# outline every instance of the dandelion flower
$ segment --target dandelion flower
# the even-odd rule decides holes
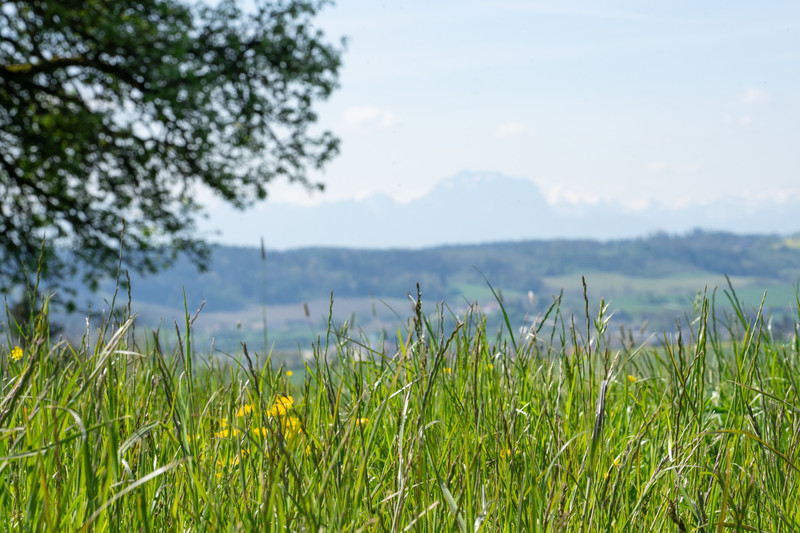
[[[243,417],[243,416],[251,414],[253,410],[253,405],[249,404],[244,405],[238,409],[237,413],[237,417]]]
[[[11,356],[15,361],[19,361],[23,356],[23,350],[19,346],[15,346],[12,350],[11,352]]]
[[[285,440],[290,440],[299,434],[301,427],[300,421],[298,417],[294,416],[282,417],[282,429],[283,435]]]
[[[236,437],[239,433],[240,432],[236,429],[230,430],[226,428],[227,429],[223,429],[220,431],[215,433],[216,438],[226,438],[230,436]]]
[[[261,436],[259,437],[265,438],[267,435],[268,429],[265,427],[256,427],[251,430],[251,433],[256,436]]]
[[[275,417],[279,417],[285,415],[288,410],[292,407],[294,402],[292,396],[283,396],[279,395],[276,398],[270,410],[270,416]]]

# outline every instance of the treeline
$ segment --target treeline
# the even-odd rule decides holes
[[[132,292],[134,300],[183,307],[182,287],[191,297],[213,301],[217,310],[229,310],[266,301],[272,305],[324,298],[332,292],[337,297],[402,297],[419,283],[428,299],[450,299],[461,296],[465,286],[484,284],[483,275],[496,287],[506,291],[537,291],[542,285],[542,277],[585,272],[611,272],[634,276],[657,278],[687,272],[708,272],[718,275],[754,276],[789,282],[800,279],[800,249],[783,235],[737,235],[718,232],[695,231],[686,235],[657,234],[643,238],[603,242],[587,240],[556,240],[513,242],[417,249],[365,250],[361,249],[309,248],[286,251],[267,251],[263,259],[259,248],[216,246],[206,272],[200,272],[188,260],[180,260],[169,270],[148,277],[132,276]],[[105,291],[113,289],[113,281],[102,284]]]

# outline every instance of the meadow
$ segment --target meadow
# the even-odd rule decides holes
[[[164,346],[165,332],[134,330],[136,316],[130,312],[87,329],[79,343],[50,338],[47,298],[26,325],[9,322],[0,362],[0,531],[641,531],[795,531],[800,529],[800,402],[797,385],[800,368],[800,338],[774,335],[763,309],[746,307],[731,285],[724,291],[702,294],[681,325],[638,343],[631,332],[609,331],[610,306],[585,297],[584,314],[563,314],[560,299],[522,329],[496,296],[503,315],[502,328],[489,327],[478,305],[457,313],[443,304],[426,314],[418,291],[413,312],[377,342],[346,323],[332,322],[312,340],[313,354],[300,369],[245,346],[234,354],[206,353],[193,340],[194,317],[187,310],[184,322],[171,331],[174,346]]]

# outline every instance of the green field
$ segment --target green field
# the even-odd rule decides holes
[[[322,333],[305,368],[290,370],[274,358],[256,351],[227,356],[194,353],[189,316],[177,331],[178,341],[167,350],[156,333],[134,341],[132,317],[88,331],[79,345],[49,339],[47,308],[26,327],[8,328],[0,369],[0,514],[2,531],[644,531],[795,531],[800,528],[800,424],[797,382],[800,369],[800,339],[773,339],[764,316],[739,306],[722,319],[705,299],[680,335],[668,331],[642,345],[612,343],[607,316],[593,300],[585,317],[566,316],[556,307],[522,339],[510,319],[501,332],[486,329],[486,317],[475,308],[454,318],[447,309],[424,314],[421,307],[377,342],[334,322]],[[729,288],[732,303],[740,297]]]

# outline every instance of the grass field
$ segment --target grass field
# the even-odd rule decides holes
[[[164,346],[158,333],[133,335],[134,316],[101,325],[72,346],[49,337],[47,302],[28,327],[8,327],[6,344],[0,351],[0,531],[338,531],[795,531],[800,529],[800,397],[800,338],[773,339],[764,314],[744,306],[732,288],[725,292],[733,312],[719,313],[703,298],[682,329],[657,335],[644,344],[623,343],[606,330],[609,312],[601,302],[585,301],[586,314],[563,316],[557,302],[524,337],[508,316],[501,331],[487,330],[485,317],[477,307],[456,316],[445,308],[424,315],[421,306],[378,343],[339,322],[321,332],[305,370],[289,369],[269,355],[244,348],[233,357],[203,354],[192,345],[192,316],[173,332],[175,347]]]

